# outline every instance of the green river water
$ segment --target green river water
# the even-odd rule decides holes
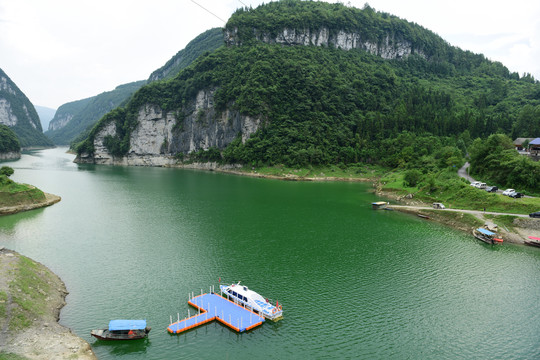
[[[18,161],[5,163],[15,169],[14,181],[29,183],[63,198],[61,202],[50,207],[0,218],[0,244],[45,264],[65,281],[69,293],[60,321],[90,343],[99,359],[242,359],[255,358],[290,359],[534,359],[540,357],[540,249],[508,244],[496,247],[480,243],[471,236],[419,218],[397,212],[371,210],[370,203],[379,199],[369,192],[370,184],[334,182],[290,182],[178,169],[76,165],[64,148],[27,153]],[[187,316],[189,292],[207,292],[211,284],[217,287],[219,276],[225,282],[239,281],[283,306],[284,320],[268,323],[240,335],[216,322],[177,336],[165,332],[171,318]],[[152,329],[148,341],[103,343],[89,336],[92,329],[106,327],[110,318],[146,318]]]

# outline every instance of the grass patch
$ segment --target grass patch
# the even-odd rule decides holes
[[[422,213],[430,214],[428,215],[431,217],[442,220],[445,223],[455,223],[460,224],[459,228],[470,227],[482,227],[485,223],[473,215],[468,213],[455,212],[451,211],[422,210]]]
[[[515,226],[513,222],[517,217],[516,216],[508,215],[499,215],[495,216],[487,214],[485,217],[490,219],[496,224],[500,227],[503,227],[510,232],[515,232]]]
[[[1,291],[0,292],[0,318],[5,318],[7,313],[7,301],[8,297],[6,293]]]
[[[16,354],[10,353],[8,353],[0,351],[0,360],[28,360],[28,358]]]
[[[23,204],[31,204],[45,201],[46,198],[44,193],[40,190],[36,188],[25,187],[25,190],[20,189],[17,191],[0,191],[0,206],[13,206]]]
[[[337,178],[360,179],[374,179],[378,178],[387,171],[387,170],[378,166],[363,164],[353,164],[348,166],[343,164],[341,165],[332,165],[324,167],[314,167],[310,166],[305,168],[293,168],[282,165],[257,167],[246,166],[240,169],[240,171],[248,173],[255,172],[259,174],[267,176],[288,177],[292,176],[302,178]]]
[[[404,187],[403,180],[404,171],[395,171],[387,174],[380,179],[383,190],[395,192],[402,195],[410,193],[414,194],[414,198],[425,203],[441,202],[448,207],[453,208],[472,210],[484,210],[494,212],[525,214],[540,210],[540,198],[526,198],[514,199],[501,194],[489,193],[481,189],[474,188],[457,176],[456,172],[444,171],[434,174],[426,174],[421,181],[416,187]]]
[[[20,256],[17,266],[12,270],[15,275],[13,280],[9,285],[13,303],[17,304],[12,311],[12,317],[9,326],[10,330],[20,330],[30,326],[34,318],[45,313],[47,293],[51,290],[44,271],[40,268],[38,264],[26,257]]]

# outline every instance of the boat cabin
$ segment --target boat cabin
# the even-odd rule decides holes
[[[374,210],[381,209],[385,209],[388,204],[388,202],[378,201],[380,202],[374,202],[372,203],[372,207]]]

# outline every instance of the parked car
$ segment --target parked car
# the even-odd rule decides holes
[[[480,184],[480,182],[478,181],[474,181],[476,182],[473,182],[469,185],[475,187],[477,187],[478,188]]]
[[[540,218],[540,211],[536,211],[538,212],[534,212],[528,215],[532,218]]]
[[[485,183],[480,183],[477,187],[480,189],[485,189],[487,186],[487,184]]]
[[[501,194],[508,196],[512,193],[516,191],[513,189],[507,189]]]
[[[445,206],[441,203],[433,203],[433,208],[436,209],[445,209]]]
[[[498,188],[499,187],[493,186],[490,186],[486,187],[485,191],[490,192],[497,192]]]
[[[519,192],[514,191],[514,192],[509,195],[510,197],[515,198],[522,198],[523,196],[523,194]]]

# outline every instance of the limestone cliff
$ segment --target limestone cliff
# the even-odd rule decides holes
[[[13,130],[19,139],[21,146],[25,147],[30,146],[49,146],[53,144],[43,134],[39,117],[33,105],[26,96],[0,68],[0,123],[9,127]]]
[[[226,110],[218,114],[214,107],[214,97],[215,89],[200,90],[194,99],[179,111],[173,112],[166,112],[156,105],[147,104],[139,108],[136,120],[137,124],[130,136],[130,147],[127,156],[114,156],[106,145],[108,139],[118,136],[116,123],[111,121],[103,125],[93,138],[93,152],[80,153],[75,162],[116,165],[165,166],[174,164],[178,162],[177,154],[188,154],[193,151],[206,150],[211,147],[224,148],[240,134],[243,142],[257,130],[260,124],[260,119],[240,114],[237,110]]]
[[[21,158],[21,154],[20,152],[12,151],[10,152],[3,152],[5,153],[0,152],[0,160],[16,160]]]
[[[369,40],[367,34],[342,30],[331,30],[325,26],[316,30],[307,28],[301,30],[293,28],[284,28],[278,31],[276,35],[254,28],[252,30],[255,40],[271,44],[294,45],[335,47],[344,50],[361,49],[385,59],[399,59],[414,53],[426,58],[426,55],[421,51],[415,49],[411,41],[396,37],[396,35],[388,33],[384,37],[383,41],[376,42]],[[234,27],[225,29],[225,40],[228,46],[240,46],[243,42],[239,34],[238,27]]]

